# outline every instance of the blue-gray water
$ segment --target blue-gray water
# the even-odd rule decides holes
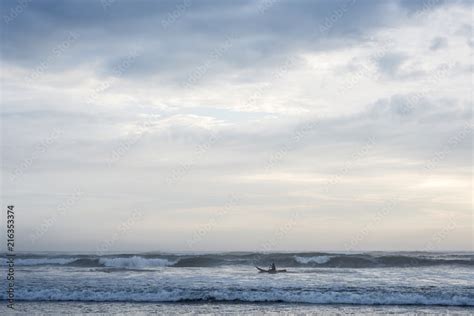
[[[97,255],[71,254],[17,254],[15,291],[16,309],[24,312],[59,313],[66,311],[77,313],[97,312],[164,313],[181,313],[186,312],[221,313],[225,312],[248,313],[269,312],[283,310],[303,313],[340,311],[368,313],[389,312],[401,313],[414,311],[431,313],[452,311],[464,313],[472,312],[474,307],[474,253],[397,253],[376,252],[372,253],[345,254],[339,253],[277,253],[269,254],[247,253],[197,254],[174,254],[164,253]],[[289,272],[273,275],[258,273],[254,265],[266,267],[274,261],[278,268],[285,268]],[[1,297],[5,308],[6,302],[6,283],[2,282]]]

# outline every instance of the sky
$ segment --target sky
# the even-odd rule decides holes
[[[254,1],[136,1],[114,0],[86,1],[1,1],[1,208],[14,204],[16,250],[30,251],[268,251],[473,250],[472,123],[472,3],[468,1],[292,1],[276,0]],[[2,231],[6,220],[1,216]]]

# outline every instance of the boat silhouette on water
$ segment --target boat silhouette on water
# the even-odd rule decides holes
[[[270,274],[283,273],[288,271],[285,269],[264,269],[256,266],[257,270],[258,268],[259,273],[268,273]]]

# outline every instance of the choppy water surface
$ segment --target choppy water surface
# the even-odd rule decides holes
[[[335,308],[356,309],[361,312],[381,312],[391,310],[400,312],[409,311],[446,312],[449,308],[471,313],[474,306],[474,253],[381,253],[352,254],[324,253],[281,253],[267,254],[245,253],[205,254],[117,254],[104,256],[60,254],[23,254],[16,257],[16,275],[15,296],[18,308],[55,309],[58,313],[65,304],[77,308],[76,312],[99,311],[107,306],[128,308],[134,311],[147,313],[150,309],[180,313],[189,309],[204,312],[210,312],[217,307],[220,311],[238,309],[243,313],[255,311],[270,312],[276,308],[305,312],[330,310]],[[285,268],[289,272],[273,275],[258,273],[253,265],[267,266],[274,261],[278,268]],[[6,300],[6,285],[2,282],[1,299]]]

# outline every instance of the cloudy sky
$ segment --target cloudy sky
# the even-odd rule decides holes
[[[472,4],[468,1],[273,1],[136,1],[114,0],[86,1],[1,1],[1,107],[2,205],[15,204],[17,250],[104,251],[131,250],[137,251],[300,250],[473,250],[472,217]]]

